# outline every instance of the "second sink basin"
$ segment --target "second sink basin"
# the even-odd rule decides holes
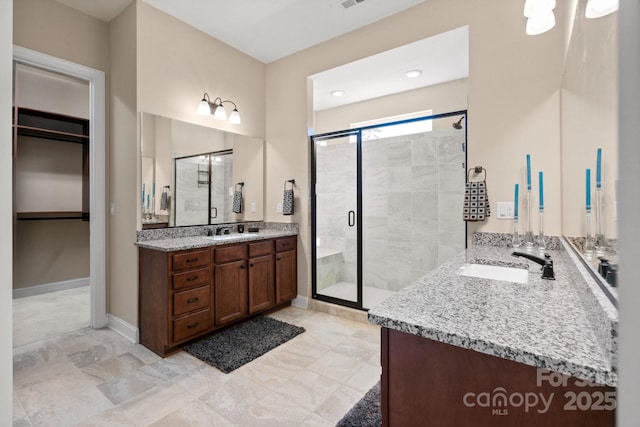
[[[528,283],[528,270],[519,268],[497,266],[480,264],[466,264],[458,270],[458,274],[463,276],[480,278],[524,284]]]

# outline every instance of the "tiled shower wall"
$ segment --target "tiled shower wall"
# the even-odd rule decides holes
[[[465,177],[463,144],[465,132],[457,130],[445,130],[363,142],[363,241],[364,285],[396,291],[400,290],[438,265],[464,249],[465,227],[462,216]],[[356,228],[347,226],[347,211],[356,209],[355,144],[346,143],[317,148],[317,232],[321,247],[342,252],[344,264],[341,279],[347,282],[355,282]]]

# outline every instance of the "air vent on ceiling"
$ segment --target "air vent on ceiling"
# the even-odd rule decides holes
[[[341,0],[340,3],[342,6],[342,7],[346,9],[350,7],[363,2],[365,0]]]

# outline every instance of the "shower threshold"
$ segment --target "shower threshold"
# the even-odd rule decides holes
[[[350,301],[356,301],[357,297],[357,287],[355,284],[346,282],[340,282],[318,291],[318,294]],[[368,286],[363,286],[363,307],[369,309],[374,307],[391,296],[395,295],[395,291],[386,290]]]

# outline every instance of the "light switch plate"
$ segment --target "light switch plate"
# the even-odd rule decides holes
[[[280,201],[277,205],[277,213],[282,213],[283,211],[283,203],[281,202]]]
[[[514,217],[514,202],[497,202],[497,219],[513,219]]]
[[[256,204],[255,202],[251,202],[250,205],[250,211],[253,213],[257,212],[256,211]]]

